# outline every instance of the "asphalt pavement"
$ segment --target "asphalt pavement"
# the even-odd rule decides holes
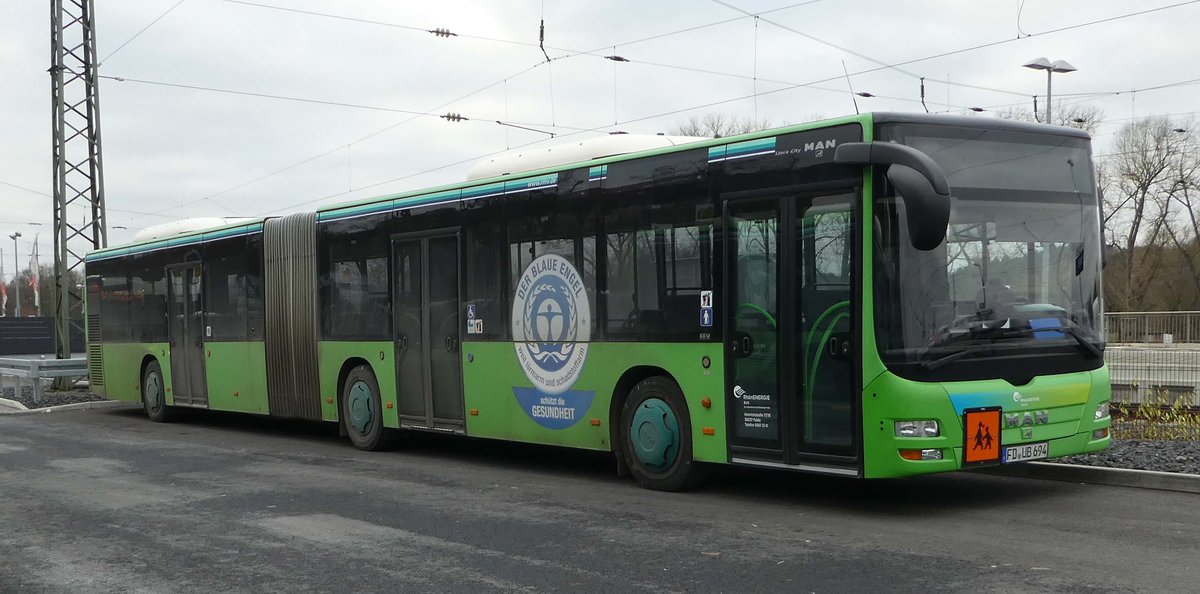
[[[588,592],[1139,591],[1195,591],[1200,583],[1200,495],[962,473],[915,479],[869,482],[754,470],[723,469],[701,490],[682,494],[650,492],[616,476],[609,458],[591,453],[499,442],[422,436],[389,453],[357,452],[328,425],[202,413],[175,424],[152,424],[136,409],[100,409],[0,417],[0,592],[291,592],[448,591]]]

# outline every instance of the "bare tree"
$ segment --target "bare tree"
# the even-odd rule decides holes
[[[1093,136],[1104,117],[1104,111],[1097,106],[1086,104],[1075,104],[1067,105],[1059,102],[1054,106],[1053,113],[1054,124],[1081,129]],[[1020,107],[1010,107],[996,111],[998,117],[1015,120],[1033,122],[1040,122],[1040,117],[1028,109]]]
[[[1185,165],[1195,158],[1195,148],[1167,117],[1154,116],[1128,123],[1117,132],[1112,151],[1101,163],[1107,240],[1121,251],[1115,267],[1107,273],[1109,305],[1115,310],[1134,311],[1146,308],[1156,278],[1170,254],[1163,248],[1180,244],[1187,239],[1183,231],[1172,228],[1172,207],[1193,199],[1191,182],[1180,183],[1181,168],[1189,168],[1194,176],[1197,165]]]
[[[692,136],[718,138],[767,129],[771,127],[770,121],[765,119],[757,121],[753,119],[720,113],[710,113],[703,116],[692,116],[671,131],[672,135]]]
[[[1172,131],[1184,137],[1177,160],[1171,164],[1166,198],[1174,204],[1173,216],[1168,219],[1166,229],[1182,267],[1187,273],[1178,276],[1185,282],[1184,290],[1192,297],[1179,307],[1193,308],[1200,307],[1200,150],[1192,140],[1184,135],[1195,126],[1189,121],[1180,126],[1173,126]]]

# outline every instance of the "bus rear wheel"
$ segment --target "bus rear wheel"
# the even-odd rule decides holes
[[[156,361],[150,361],[143,372],[141,384],[141,392],[143,407],[146,414],[153,422],[168,422],[174,419],[175,410],[166,404],[164,381],[160,364]]]
[[[640,485],[646,488],[665,491],[682,491],[696,486],[703,478],[703,467],[692,459],[692,442],[690,422],[683,394],[673,380],[665,377],[657,376],[640,381],[631,391],[622,407],[620,431],[621,447],[628,468]]]
[[[385,449],[389,444],[388,430],[384,427],[379,387],[373,372],[367,365],[358,365],[348,373],[342,387],[341,402],[341,420],[348,435],[354,446],[362,450],[373,451]]]

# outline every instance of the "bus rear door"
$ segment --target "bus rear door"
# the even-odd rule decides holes
[[[170,320],[169,331],[171,385],[174,405],[200,406],[205,408],[208,404],[206,380],[204,343],[205,337],[201,265],[197,263],[168,268],[170,285],[169,316]]]
[[[459,314],[459,235],[454,231],[428,234],[395,236],[393,240],[394,293],[393,297],[394,335],[399,413],[402,427],[445,430],[459,432],[463,430],[464,408],[460,358],[461,344]]]

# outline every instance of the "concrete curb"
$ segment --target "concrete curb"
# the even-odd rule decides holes
[[[17,411],[22,411],[27,410],[27,407],[21,403],[21,402],[4,398],[0,398],[0,414],[5,414],[9,411],[3,411],[4,407],[15,409]]]
[[[1194,493],[1200,493],[1200,475],[1117,468],[1043,462],[1030,462],[988,469],[984,472],[994,475],[1117,486]]]
[[[56,412],[65,411],[73,411],[99,409],[124,408],[140,408],[139,404],[130,402],[106,400],[108,401],[94,401],[31,409],[20,410],[9,412],[0,412],[0,415],[27,415]]]

